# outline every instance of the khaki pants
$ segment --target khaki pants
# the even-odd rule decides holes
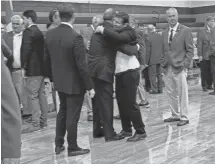
[[[173,68],[169,67],[167,72],[164,77],[165,84],[169,102],[170,110],[171,108],[172,117],[180,118],[183,120],[187,120],[188,114],[188,107],[189,109],[188,102],[188,88],[187,79],[186,81],[187,74],[185,70],[177,74],[173,73],[172,69]]]

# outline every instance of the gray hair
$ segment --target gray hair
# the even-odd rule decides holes
[[[103,21],[103,16],[101,15],[95,15],[92,19],[92,24],[97,23],[97,22],[102,23]]]
[[[23,22],[23,18],[19,15],[13,15],[11,18],[11,22],[13,22],[15,20],[19,20],[21,25]]]
[[[178,12],[176,8],[170,7],[172,8],[170,8],[166,10],[166,14],[167,14],[171,11],[174,11],[178,16]]]

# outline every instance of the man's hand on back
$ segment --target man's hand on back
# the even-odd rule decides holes
[[[99,33],[103,34],[104,30],[104,27],[102,26],[98,26],[95,31],[95,33]]]

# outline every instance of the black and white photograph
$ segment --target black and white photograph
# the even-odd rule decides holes
[[[215,0],[186,0],[156,0],[152,1],[148,0],[1,0],[1,160],[1,164],[215,164]]]

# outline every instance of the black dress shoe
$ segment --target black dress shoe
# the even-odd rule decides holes
[[[213,86],[208,86],[207,89],[212,90],[213,90]]]
[[[135,131],[135,134],[131,137],[127,139],[127,142],[134,142],[142,140],[147,137],[147,134],[145,133],[141,134],[137,134]]]
[[[181,126],[185,125],[189,123],[189,120],[182,120],[176,124],[178,125],[176,126]]]
[[[57,154],[59,154],[66,149],[65,148],[64,146],[58,146],[56,147],[55,148],[55,153]]]
[[[125,138],[125,136],[122,136],[118,134],[116,134],[116,135],[110,138],[106,139],[106,142],[114,141],[121,140]]]
[[[215,90],[214,92],[210,92],[209,95],[215,95]]]
[[[117,135],[127,137],[131,137],[132,135],[132,131],[128,132],[127,132],[123,130]]]
[[[158,90],[158,93],[163,93],[163,90]]]
[[[165,121],[163,122],[173,122],[180,121],[180,118],[177,118],[171,117],[163,120]]]
[[[153,94],[158,94],[158,91],[154,91],[152,90],[148,93]]]
[[[79,147],[78,147],[75,149],[69,150],[68,148],[68,156],[75,156],[87,154],[91,151],[88,149],[83,149]]]

